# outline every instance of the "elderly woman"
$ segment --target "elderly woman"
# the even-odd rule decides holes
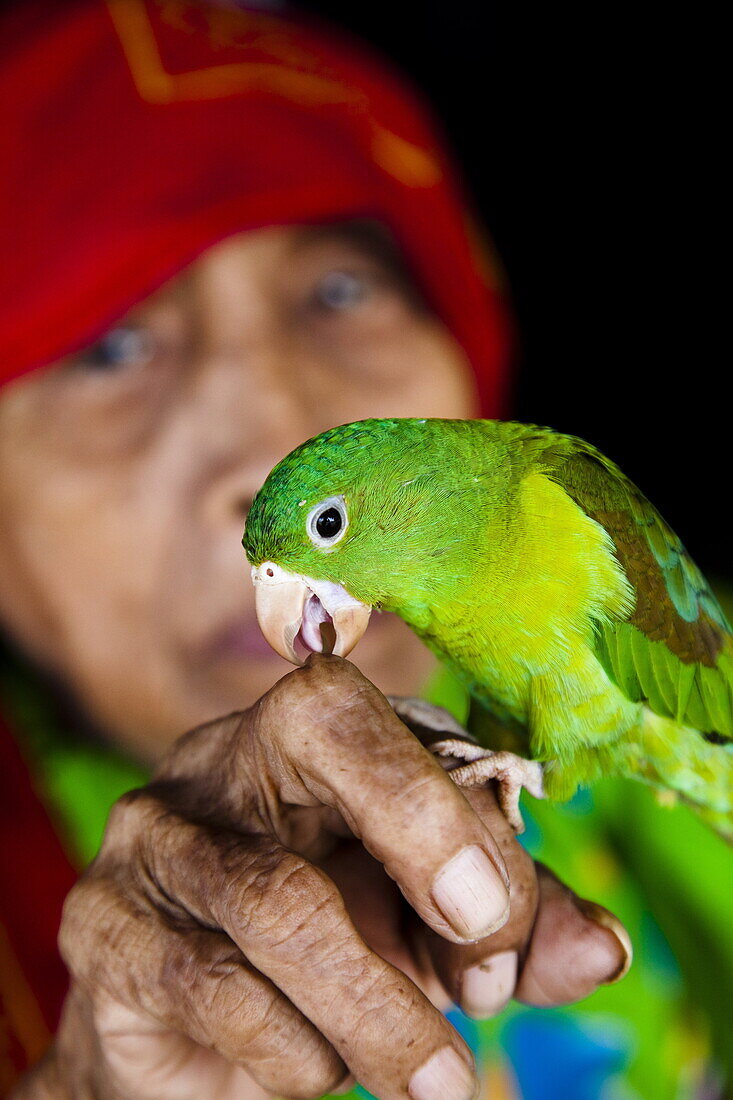
[[[62,5],[34,0],[5,11],[1,80],[18,138],[3,179],[12,260],[3,267],[0,417],[0,620],[5,631],[2,891],[0,909],[4,1085],[43,1053],[64,1001],[55,1041],[13,1095],[134,1098],[316,1096],[359,1082],[380,1097],[455,1100],[476,1094],[473,1048],[508,1092],[526,1057],[517,1052],[512,1074],[470,1020],[495,1017],[512,998],[537,1006],[566,1004],[619,977],[630,961],[624,929],[606,910],[578,899],[516,843],[489,791],[461,793],[386,703],[381,691],[413,695],[433,676],[433,695],[461,707],[455,685],[436,683],[428,654],[397,620],[384,616],[359,648],[360,667],[325,657],[291,673],[260,639],[240,539],[248,503],[270,467],[287,449],[330,424],[367,416],[497,414],[503,407],[509,339],[505,307],[464,212],[462,195],[422,109],[395,77],[320,29],[218,5],[88,0]],[[63,899],[69,890],[59,936],[71,988],[53,948]],[[589,1044],[560,1074],[583,1073]],[[595,1073],[600,1086],[620,1068],[618,1056]],[[469,1014],[442,1015],[453,1000]]]

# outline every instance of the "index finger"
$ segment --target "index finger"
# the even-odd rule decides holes
[[[471,942],[491,934],[505,923],[509,915],[508,874],[499,848],[489,830],[440,765],[398,718],[384,697],[349,661],[313,654],[303,667],[285,676],[259,703],[254,724],[255,742],[266,766],[255,770],[275,782],[282,802],[303,805],[321,804],[336,809],[372,855],[380,861],[422,919],[441,936],[458,943]]]

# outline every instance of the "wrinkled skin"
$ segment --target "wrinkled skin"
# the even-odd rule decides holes
[[[253,708],[197,729],[180,740],[161,762],[151,785],[122,799],[113,811],[101,852],[67,900],[60,943],[74,980],[54,1050],[15,1096],[22,1097],[206,1098],[252,1100],[267,1095],[314,1097],[348,1083],[350,1073],[383,1100],[423,1096],[432,1056],[452,1060],[453,1079],[440,1079],[445,1098],[470,1096],[475,1086],[471,1053],[438,1009],[453,999],[474,1015],[492,1015],[513,995],[532,1005],[562,1004],[584,996],[622,971],[627,957],[618,936],[597,922],[609,915],[577,898],[520,848],[488,790],[462,792],[394,714],[384,698],[351,664],[337,658],[311,657],[306,666],[284,677]],[[441,869],[460,852],[483,850],[496,900],[510,882],[511,914],[492,935],[475,939],[457,934],[436,903]],[[475,983],[476,967],[490,980]]]

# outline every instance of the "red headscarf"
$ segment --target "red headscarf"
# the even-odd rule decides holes
[[[509,328],[493,270],[467,221],[464,198],[424,110],[406,86],[354,43],[276,15],[184,0],[23,0],[5,17],[0,44],[0,101],[10,107],[10,149],[1,157],[0,206],[8,240],[0,275],[0,381],[13,378],[89,343],[122,314],[213,243],[235,232],[262,226],[373,216],[394,233],[428,302],[462,344],[476,372],[485,411],[492,416],[499,410],[506,376]]]
[[[0,154],[0,214],[5,242],[0,274],[0,385],[92,342],[121,315],[212,244],[236,232],[263,226],[371,217],[390,227],[425,298],[465,349],[475,370],[485,412],[493,416],[501,409],[507,371],[510,326],[492,269],[467,220],[464,198],[432,126],[412,92],[356,44],[274,14],[179,0],[17,0],[0,18],[0,102],[10,117],[0,128],[10,143]],[[10,1034],[1,1035],[0,1093],[16,1069],[37,1054],[55,1025],[65,979],[53,944],[62,900],[74,876],[25,774],[16,748],[0,729],[2,852],[0,863],[0,1014]]]

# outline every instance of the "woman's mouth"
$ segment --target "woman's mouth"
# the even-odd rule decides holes
[[[216,661],[260,661],[274,658],[273,650],[264,637],[257,621],[254,617],[242,617],[220,629],[206,645],[205,656]]]

